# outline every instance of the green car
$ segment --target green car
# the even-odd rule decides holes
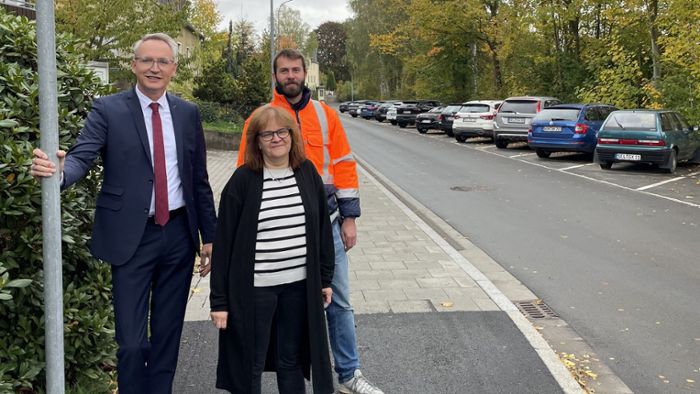
[[[700,160],[700,134],[698,126],[689,126],[678,112],[666,110],[620,110],[610,113],[597,134],[597,144],[595,152],[595,160],[602,169],[610,169],[613,163],[620,162],[637,162],[654,164],[670,173],[674,172],[679,161],[695,161]]]

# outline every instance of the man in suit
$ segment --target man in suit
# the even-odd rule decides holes
[[[195,254],[202,240],[200,274],[204,277],[210,270],[209,261],[216,223],[214,202],[206,168],[206,152],[198,107],[165,92],[177,68],[177,43],[166,34],[156,33],[145,36],[134,45],[134,56],[131,67],[138,81],[134,89],[97,99],[76,142],[67,153],[58,150],[61,187],[67,188],[87,174],[99,154],[102,160],[104,178],[96,203],[95,217],[90,249],[94,256],[111,264],[118,358],[118,382],[120,394],[151,394],[171,392]],[[56,167],[40,149],[35,149],[31,172],[36,178],[54,175]]]

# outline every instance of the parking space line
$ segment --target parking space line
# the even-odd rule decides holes
[[[637,188],[638,189],[634,189],[638,191],[643,191],[649,189],[665,184],[677,181],[686,178],[683,176],[679,176],[681,177],[678,177],[659,182],[649,185]]]
[[[508,156],[511,158],[516,158],[530,156],[535,155],[535,153],[521,153],[523,154],[519,154],[512,156]]]
[[[584,164],[572,166],[564,168],[558,169],[561,171],[566,171],[574,169],[596,164],[597,163],[586,163],[588,164]]]

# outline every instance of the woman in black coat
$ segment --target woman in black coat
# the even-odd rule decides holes
[[[334,249],[325,193],[321,179],[312,163],[305,158],[297,124],[285,110],[266,105],[255,111],[248,126],[246,140],[253,142],[246,151],[245,164],[235,171],[221,195],[216,235],[213,246],[210,304],[212,321],[219,330],[219,352],[216,387],[235,393],[260,393],[261,371],[276,371],[279,392],[285,394],[305,393],[304,378],[309,379],[313,369],[313,393],[325,394],[334,392],[323,306],[330,303],[332,292],[330,286],[334,269]]]

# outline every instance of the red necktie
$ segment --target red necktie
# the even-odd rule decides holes
[[[169,219],[168,192],[163,135],[162,125],[160,116],[158,103],[151,103],[150,106],[152,110],[153,150],[155,197],[155,222],[163,227],[165,226]]]

